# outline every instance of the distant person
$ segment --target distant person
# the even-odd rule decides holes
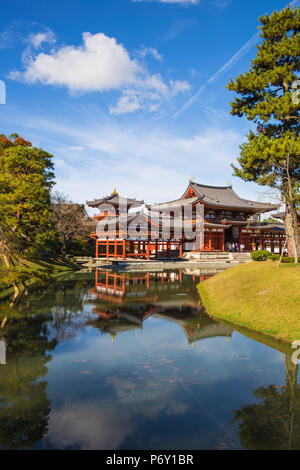
[[[243,252],[245,247],[246,246],[242,243],[240,246],[240,251]]]
[[[226,244],[226,251],[230,252],[231,250],[231,244],[232,243],[228,242]]]

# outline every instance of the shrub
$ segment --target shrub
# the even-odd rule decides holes
[[[251,255],[252,259],[255,261],[264,261],[270,258],[272,255],[273,254],[266,250],[257,250],[251,253]]]
[[[282,263],[294,263],[295,261],[294,257],[283,256],[281,260]],[[269,258],[273,261],[279,261],[280,257],[280,254],[274,254]]]

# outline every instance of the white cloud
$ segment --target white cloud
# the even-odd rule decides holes
[[[121,114],[133,112],[139,109],[145,109],[151,112],[157,111],[163,98],[170,99],[180,93],[187,91],[191,88],[189,83],[185,81],[170,81],[166,84],[161,78],[160,75],[153,75],[140,84],[136,89],[123,90],[122,95],[115,106],[109,106],[110,114]]]
[[[33,46],[33,47],[37,49],[38,48],[44,43],[54,44],[56,42],[56,38],[54,32],[49,29],[43,32],[35,33],[37,34],[32,33],[29,35],[28,40],[29,44]]]
[[[104,91],[119,88],[123,85],[135,82],[137,75],[141,70],[137,62],[131,59],[125,48],[113,38],[109,38],[105,34],[101,33],[93,35],[87,32],[83,34],[83,45],[78,47],[74,46],[65,46],[49,54],[41,53],[27,61],[24,72],[11,72],[10,78],[32,84],[39,82],[48,85],[66,86],[72,92]]]
[[[130,57],[125,47],[114,38],[109,37],[102,33],[93,34],[86,32],[83,36],[83,46],[65,46],[47,53],[40,53],[35,55],[27,49],[23,55],[24,72],[14,71],[9,74],[9,78],[30,84],[41,83],[45,85],[64,86],[72,93],[101,92],[112,90],[120,90],[122,94],[116,105],[110,107],[110,112],[118,114],[144,109],[151,111],[158,109],[163,99],[169,99],[190,89],[189,83],[185,81],[172,81],[166,82],[159,73],[153,74],[149,73],[145,65]],[[55,37],[52,31],[30,35],[29,41],[36,49],[44,42],[55,42]],[[161,62],[162,57],[155,48],[144,48],[140,52],[140,56],[144,57],[150,54]]]
[[[158,52],[156,48],[148,47],[143,46],[138,52],[138,55],[143,58],[144,58],[148,55],[150,55],[154,58],[160,62],[164,61],[163,60],[163,56]]]
[[[197,132],[190,136],[182,136],[179,132],[155,128],[152,124],[150,133],[148,126],[143,125],[133,128],[124,127],[115,123],[106,123],[94,113],[89,113],[90,117],[86,122],[81,111],[81,122],[74,122],[70,125],[52,120],[44,120],[40,117],[27,117],[26,121],[30,126],[30,130],[36,129],[36,133],[41,137],[45,134],[52,137],[47,144],[42,141],[41,146],[46,148],[65,163],[56,168],[57,180],[57,190],[64,192],[73,200],[80,202],[110,193],[115,186],[121,194],[146,200],[150,203],[173,199],[182,195],[190,178],[195,177],[197,181],[207,184],[223,185],[232,180],[231,162],[235,161],[239,153],[239,147],[243,136],[231,129],[209,128]],[[79,153],[76,146],[85,147]],[[56,165],[56,156],[53,161]]]

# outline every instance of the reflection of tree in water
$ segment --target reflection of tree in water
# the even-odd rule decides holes
[[[74,282],[61,284],[55,288],[45,291],[36,291],[9,310],[9,304],[2,302],[0,306],[0,325],[5,315],[9,319],[1,330],[1,335],[7,346],[6,366],[0,366],[0,446],[10,449],[32,448],[46,435],[51,404],[47,397],[47,381],[43,379],[48,373],[47,363],[52,359],[49,352],[54,350],[58,342],[57,337],[65,339],[64,328],[68,331],[68,336],[76,330],[76,321],[72,321],[72,315],[75,319],[82,310],[82,303],[85,286]]]
[[[52,320],[50,328],[52,337],[53,335],[57,340],[62,341],[69,340],[75,337],[77,333],[83,331],[85,328],[87,319],[84,310],[83,302],[87,287],[86,282],[82,281],[74,282],[75,281],[64,282],[53,294]],[[87,313],[88,317],[90,314],[88,311]]]
[[[7,448],[30,448],[43,437],[47,430],[48,417],[50,412],[50,403],[46,395],[47,382],[41,379],[46,375],[48,370],[46,366],[51,357],[46,355],[47,351],[53,350],[56,344],[55,340],[49,341],[47,337],[47,326],[45,317],[34,316],[30,318],[13,316],[7,324],[4,330],[4,334],[7,345],[7,365],[1,366],[0,385],[0,444]]]
[[[253,392],[254,396],[263,401],[262,403],[247,405],[234,412],[235,416],[232,422],[234,423],[239,421],[239,435],[240,441],[243,447],[249,450],[269,450],[292,449],[300,449],[300,387],[297,383],[298,366],[293,364],[290,356],[285,356],[283,360],[286,371],[286,384],[281,389],[272,385],[268,387],[260,387]]]

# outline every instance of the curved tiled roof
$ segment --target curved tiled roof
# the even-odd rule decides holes
[[[199,197],[197,196],[195,197],[190,198],[183,200],[184,199],[179,199],[167,202],[148,205],[146,205],[147,209],[151,209],[152,211],[156,211],[161,212],[176,209],[178,206],[179,208],[183,206],[192,204],[198,201]]]
[[[276,214],[272,214],[273,219],[274,218],[283,219],[285,218],[285,212],[280,212]],[[295,211],[297,212],[297,217],[300,217],[300,210]]]
[[[187,189],[182,197],[183,199],[191,187],[199,197],[202,202],[208,205],[230,208],[246,209],[250,210],[254,212],[265,212],[280,208],[280,204],[273,204],[256,202],[240,198],[234,191],[231,186],[214,186],[204,185],[190,181]]]
[[[139,200],[128,198],[121,196],[113,194],[110,196],[104,197],[100,199],[96,199],[93,201],[86,201],[86,204],[91,207],[97,207],[103,204],[111,204],[116,205],[127,204],[127,206],[135,207],[139,207],[140,205],[144,204],[144,200]]]

